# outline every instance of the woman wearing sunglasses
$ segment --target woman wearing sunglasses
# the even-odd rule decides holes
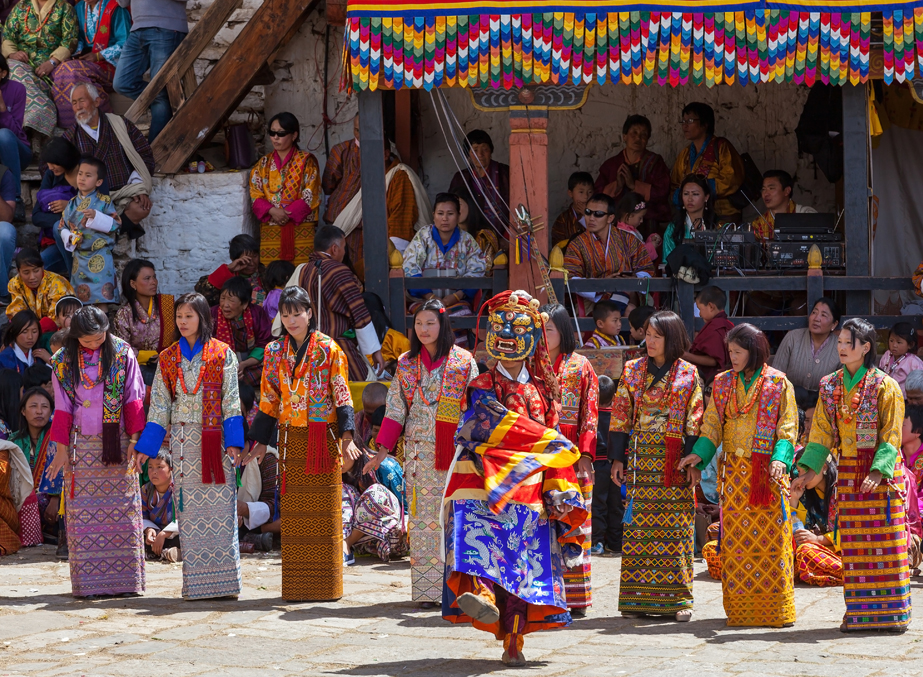
[[[292,261],[295,265],[306,262],[313,249],[314,234],[318,217],[321,193],[319,168],[316,158],[309,152],[300,150],[297,144],[300,133],[299,120],[290,112],[276,114],[270,121],[267,134],[273,150],[260,159],[250,172],[250,192],[253,212],[261,224],[260,243],[260,260],[267,264],[276,260]]]

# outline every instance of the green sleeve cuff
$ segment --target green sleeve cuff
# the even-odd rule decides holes
[[[771,462],[775,461],[779,461],[786,465],[786,472],[790,473],[794,455],[794,448],[791,442],[786,439],[781,439],[776,442],[773,453],[771,457]]]
[[[692,449],[692,453],[702,459],[700,463],[695,466],[700,470],[705,470],[712,460],[717,451],[715,444],[708,437],[700,436]]]
[[[871,466],[871,470],[877,470],[881,473],[883,478],[889,479],[893,479],[895,465],[899,453],[897,449],[889,443],[882,443],[877,449]]]
[[[815,442],[809,442],[806,447],[799,461],[799,465],[810,469],[819,474],[823,471],[826,460],[830,453],[829,449],[823,445]]]
[[[265,349],[263,348],[255,348],[249,352],[249,357],[256,359],[258,362],[262,362],[264,357],[264,353]]]

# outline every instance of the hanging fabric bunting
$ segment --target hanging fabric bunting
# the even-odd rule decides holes
[[[562,7],[529,2],[497,2],[489,9],[459,0],[445,0],[438,4],[416,0],[384,4],[350,0],[344,42],[345,84],[355,90],[450,87],[513,89],[539,84],[578,85],[611,83],[679,86],[784,82],[811,85],[818,81],[835,85],[856,84],[869,80],[872,13],[843,11],[856,5],[810,5],[812,12],[798,11],[805,7],[792,2],[744,2],[723,4],[724,11],[705,13],[690,11],[702,4],[678,0],[666,6],[619,3],[587,3],[587,13],[554,11]],[[881,11],[883,75],[885,83],[907,81],[923,70],[923,8],[907,2],[870,7]]]

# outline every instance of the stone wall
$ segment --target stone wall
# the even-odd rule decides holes
[[[194,285],[202,275],[212,272],[219,264],[227,262],[228,241],[239,233],[255,233],[256,224],[251,212],[246,172],[217,172],[204,174],[180,174],[170,177],[155,177],[152,199],[153,207],[151,214],[143,223],[147,234],[131,245],[121,239],[117,258],[145,258],[155,263],[162,293],[178,294],[193,291]]]

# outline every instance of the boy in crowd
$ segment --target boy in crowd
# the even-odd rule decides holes
[[[645,305],[634,308],[628,315],[629,327],[630,336],[632,343],[643,347],[645,340],[645,330],[644,326],[647,321],[657,310],[651,306]]]
[[[54,325],[51,321],[55,314],[55,304],[63,297],[74,294],[74,290],[69,281],[62,276],[45,270],[43,261],[38,251],[30,248],[23,248],[14,258],[18,274],[9,281],[8,289],[12,301],[6,309],[7,318],[12,318],[18,311],[31,310],[40,318],[47,321],[49,327]]]
[[[52,356],[57,351],[52,348],[53,337],[61,333],[58,347],[63,346],[63,340],[70,325],[72,317],[84,304],[75,296],[71,295],[60,298],[54,306],[53,322],[43,318],[41,325],[42,334],[39,341],[39,347],[46,349]]]
[[[218,305],[222,289],[227,281],[236,276],[244,277],[250,284],[252,289],[251,302],[255,304],[262,304],[267,294],[263,286],[262,280],[264,268],[260,261],[259,243],[251,236],[247,234],[240,234],[231,239],[229,243],[229,253],[230,263],[221,265],[212,274],[201,277],[195,286],[195,291],[203,295],[210,306]]]
[[[372,424],[371,419],[377,408],[385,406],[388,392],[388,388],[383,382],[372,382],[363,389],[361,396],[361,409],[355,412],[354,422],[355,428],[355,436],[367,445],[372,438]]]
[[[42,387],[54,400],[54,391],[51,383],[52,379],[52,368],[43,362],[36,360],[33,365],[29,366],[23,374],[23,393],[34,387]]]
[[[182,562],[178,525],[174,516],[172,470],[172,456],[168,449],[162,448],[156,457],[148,460],[147,469],[149,481],[141,487],[142,514],[144,541],[146,554],[149,559],[162,559],[168,562]]]
[[[602,300],[595,303],[593,310],[593,318],[597,328],[583,346],[585,347],[599,349],[626,345],[620,335],[623,306],[612,300]]]
[[[730,363],[725,338],[727,334],[734,326],[728,319],[724,309],[727,299],[725,292],[717,287],[710,285],[700,290],[696,297],[695,303],[701,317],[705,324],[695,337],[689,350],[683,355],[683,359],[697,366],[706,387],[710,386],[716,374],[728,368]]]
[[[566,241],[583,232],[586,226],[584,212],[586,208],[587,202],[594,192],[594,184],[592,176],[586,172],[573,172],[569,178],[568,183],[568,195],[570,203],[554,222],[552,229],[550,246],[553,247],[562,241]]]
[[[624,512],[621,489],[611,481],[611,462],[608,458],[607,445],[612,403],[616,389],[616,384],[609,376],[599,375],[599,408],[598,431],[594,464],[596,483],[593,489],[592,508],[592,556],[602,555],[607,548],[611,552],[621,552],[622,538],[622,520]]]

